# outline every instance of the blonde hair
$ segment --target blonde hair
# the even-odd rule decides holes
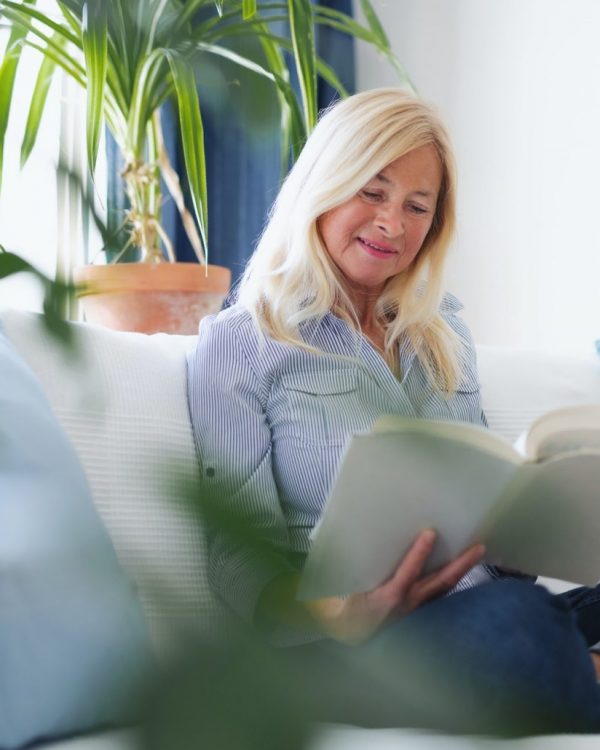
[[[333,311],[359,332],[360,327],[354,307],[344,287],[343,278],[324,247],[316,224],[320,216],[350,199],[371,179],[397,158],[421,146],[433,144],[438,152],[442,169],[442,181],[432,225],[417,256],[410,267],[388,280],[376,307],[376,317],[385,330],[384,357],[393,370],[398,367],[397,354],[400,337],[406,335],[435,387],[448,393],[456,390],[461,368],[462,342],[438,312],[442,297],[443,271],[449,245],[454,232],[456,179],[453,153],[445,128],[432,108],[409,92],[396,88],[381,88],[357,94],[334,104],[324,113],[286,179],[272,208],[269,219],[240,284],[237,300],[250,311],[259,330],[277,340],[307,349],[313,349],[302,338],[299,327],[302,322]]]

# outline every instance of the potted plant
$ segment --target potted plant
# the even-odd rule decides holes
[[[56,15],[36,9],[35,0],[0,0],[0,14],[12,30],[0,73],[0,170],[16,69],[24,43],[41,52],[42,62],[34,88],[21,151],[21,164],[26,162],[35,142],[53,73],[60,68],[87,90],[86,130],[88,168],[94,174],[102,129],[106,123],[121,152],[125,166],[122,174],[129,203],[124,223],[129,236],[117,260],[132,246],[140,248],[142,262],[95,265],[76,269],[75,277],[88,319],[99,320],[112,327],[146,331],[195,332],[199,318],[220,306],[229,286],[230,271],[208,263],[207,190],[202,118],[197,86],[202,74],[201,60],[208,55],[223,58],[271,82],[282,111],[282,147],[285,165],[296,157],[317,118],[316,75],[323,76],[342,96],[346,93],[334,71],[315,55],[315,25],[324,24],[373,44],[404,75],[368,0],[360,1],[368,25],[362,25],[344,13],[303,0],[257,4],[256,0],[56,0]],[[172,167],[163,144],[159,109],[170,98],[176,102],[192,214],[186,207],[179,177]],[[171,242],[161,224],[161,177],[175,201],[199,264],[177,264]],[[231,40],[252,36],[261,52],[256,59],[231,50]],[[289,36],[275,35],[270,24],[284,19],[289,25]],[[291,85],[291,66],[296,70],[300,93]],[[191,311],[191,321],[184,322],[184,313]]]

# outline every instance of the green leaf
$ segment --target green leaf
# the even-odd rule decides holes
[[[64,35],[67,40],[82,49],[82,43],[80,38],[71,32],[69,28],[55,21],[45,13],[37,10],[31,4],[37,0],[27,0],[30,4],[22,4],[16,3],[11,0],[0,0],[0,6],[3,15],[15,25],[25,28],[30,32],[36,33],[39,29],[31,22],[38,21],[46,31],[53,31]],[[47,40],[47,36],[37,35]]]
[[[86,0],[83,11],[82,24],[82,38],[87,77],[87,96],[86,129],[88,165],[90,173],[94,172],[104,120],[103,115],[104,99],[107,71],[107,17],[105,0]]]
[[[29,47],[52,59],[58,65],[80,85],[85,89],[85,70],[77,61],[66,53],[54,48],[50,43],[52,40],[38,32],[38,34],[46,44],[45,48],[28,39],[24,43]]]
[[[290,41],[284,38],[276,37],[268,32],[265,24],[264,29],[260,34],[261,41],[267,62],[275,78],[281,110],[281,137],[280,160],[281,176],[284,177],[289,168],[290,151],[294,162],[298,157],[300,152],[306,140],[307,134],[302,112],[295,90],[289,83],[289,72],[281,48],[291,51],[292,47]]]
[[[306,139],[306,134],[302,112],[293,88],[287,78],[266,69],[254,61],[222,46],[209,44],[197,43],[196,48],[224,58],[251,71],[268,78],[276,84],[278,90],[282,95],[289,110],[291,118],[292,144],[295,159]]]
[[[52,21],[42,13],[26,5],[19,5],[9,0],[0,0],[0,5],[3,15],[9,19],[13,24],[26,30],[31,35],[41,40],[47,46],[43,47],[32,42],[29,36],[24,37],[21,43],[35,49],[43,55],[48,55],[81,85],[85,87],[85,70],[79,62],[78,56],[65,52],[64,46],[59,45],[55,42],[53,37],[49,37],[44,31],[52,30],[58,35],[63,35],[65,40],[81,47],[81,39],[73,35],[70,30]],[[41,27],[33,23],[34,19],[41,22]]]
[[[206,170],[203,128],[200,106],[193,69],[187,61],[178,53],[168,49],[165,54],[169,62],[177,96],[183,150],[187,176],[194,209],[206,257],[208,260],[207,234],[208,230],[208,216]]]
[[[67,2],[57,0],[57,4],[65,20],[68,24],[73,32],[77,34],[80,32],[80,21],[75,15],[69,7]]]
[[[243,0],[242,7],[242,16],[244,20],[250,19],[256,14],[257,10],[257,4],[256,0]]]
[[[390,49],[390,45],[389,40],[369,0],[360,0],[361,8],[370,29],[373,34],[378,40],[380,47]]]
[[[144,46],[145,13],[147,9],[146,3],[138,2],[131,7],[131,13],[135,15],[133,40],[129,39],[129,43],[132,49],[132,58],[135,62],[137,66],[141,60],[141,53],[144,48]]]
[[[127,137],[129,149],[136,159],[143,159],[143,154],[147,124],[152,116],[153,106],[153,84],[159,80],[159,73],[163,65],[165,50],[158,48],[148,55],[139,67],[131,99],[127,129],[128,133]]]
[[[288,169],[292,137],[292,114],[283,93],[278,86],[277,93],[281,114],[280,161],[280,172],[283,179]],[[270,38],[267,24],[262,24],[262,30],[258,26],[255,32],[260,34],[260,40],[267,63],[274,75],[278,76],[283,80],[289,83],[289,73],[281,50],[275,41]]]
[[[175,38],[180,31],[196,14],[201,6],[205,4],[206,0],[185,0],[178,19],[173,28],[173,35]],[[220,18],[223,14],[222,3],[221,5],[220,12],[217,6],[217,10]]]
[[[32,95],[31,102],[21,149],[20,163],[22,168],[27,160],[35,143],[48,93],[56,66],[56,63],[52,56],[45,54],[40,67]],[[66,43],[64,37],[55,33],[53,37],[53,41],[56,46],[62,46]]]
[[[126,112],[132,91],[133,71],[134,66],[131,57],[131,46],[127,41],[133,34],[129,16],[123,12],[122,0],[113,0],[110,7],[111,11],[107,17],[108,59],[107,85],[114,94],[122,112]]]
[[[333,68],[329,65],[321,58],[317,56],[316,60],[317,74],[321,77],[330,85],[344,98],[348,96],[348,92]],[[287,39],[269,34],[263,35],[261,32],[260,37],[267,36],[281,48],[287,51],[293,51],[292,45]],[[285,69],[287,74],[287,67]]]
[[[73,16],[77,18],[79,22],[81,21],[83,12],[83,4],[82,0],[57,0],[59,6],[62,6],[68,10]]]
[[[194,45],[197,50],[210,53],[224,58],[258,74],[268,78],[274,82],[277,76],[253,60],[238,53],[226,47],[199,42]]]
[[[377,38],[369,29],[364,27],[352,18],[341,12],[324,6],[314,5],[315,22],[320,25],[328,26],[375,46],[381,51],[381,47]]]
[[[72,344],[73,329],[61,318],[59,310],[64,306],[64,300],[73,293],[73,286],[60,281],[53,281],[27,261],[18,255],[7,251],[0,244],[0,280],[19,273],[27,273],[32,275],[42,284],[44,292],[43,306],[44,310],[44,324],[50,333],[66,344]]]
[[[149,54],[153,49],[156,36],[157,28],[169,0],[158,0],[158,2],[152,13],[152,18],[149,32],[146,44],[146,54]]]
[[[302,98],[307,133],[311,131],[316,124],[318,115],[317,96],[316,53],[314,30],[313,7],[310,0],[288,0],[288,5],[290,20],[290,30],[292,38],[295,60]]]
[[[416,89],[407,72],[391,49],[387,36],[373,9],[368,0],[364,0],[362,5],[370,28],[366,28],[345,13],[325,6],[318,5],[314,6],[316,22],[321,25],[325,25],[362,40],[372,45],[395,69],[402,82],[416,92]]]
[[[8,124],[15,78],[22,49],[22,42],[27,34],[27,29],[18,25],[12,27],[4,58],[0,66],[0,189],[1,191],[4,156],[5,137]]]
[[[22,272],[36,272],[32,265],[14,253],[2,249],[0,252],[0,279]]]
[[[229,38],[235,36],[246,36],[251,37],[257,33],[268,33],[264,18],[257,16],[258,17],[237,23],[217,24],[202,24],[194,30],[193,35],[197,41],[215,41],[224,38]],[[288,22],[289,18],[287,14],[279,14],[268,16],[269,23]],[[282,38],[271,35],[273,39]],[[290,41],[288,40],[291,49],[293,49]],[[264,28],[264,32],[259,30]]]
[[[204,41],[204,35],[217,28],[220,33],[227,34],[230,27],[230,21],[240,21],[240,16],[239,7],[235,10],[226,12],[221,16],[213,16],[199,22],[190,30],[193,36],[199,41]],[[259,17],[242,22],[249,26],[254,23],[263,24],[266,17],[270,23],[279,20],[283,20],[287,21],[289,17],[287,13],[288,8],[286,3],[271,3],[261,2],[260,9],[263,12],[267,10],[272,11],[286,11],[286,14],[277,16],[271,14],[265,17]],[[188,19],[192,16],[187,12],[188,5],[186,4],[184,13]]]

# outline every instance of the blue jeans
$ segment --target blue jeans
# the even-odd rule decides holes
[[[600,643],[600,584],[593,588],[585,587],[576,588],[559,595],[566,603],[570,609],[574,612],[578,627],[585,639],[588,646],[593,646]]]
[[[506,578],[430,602],[401,620],[394,622],[366,644],[356,649],[325,641],[291,649],[295,669],[300,674],[322,720],[349,722],[366,726],[402,726],[421,727],[459,733],[483,733],[509,736],[561,732],[600,732],[600,691],[587,647],[600,640],[600,589],[581,589],[558,596],[530,583]]]

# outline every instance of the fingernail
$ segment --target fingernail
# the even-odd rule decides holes
[[[436,536],[436,531],[430,528],[427,528],[422,531],[422,537],[424,541],[428,543],[431,543],[435,540]]]

